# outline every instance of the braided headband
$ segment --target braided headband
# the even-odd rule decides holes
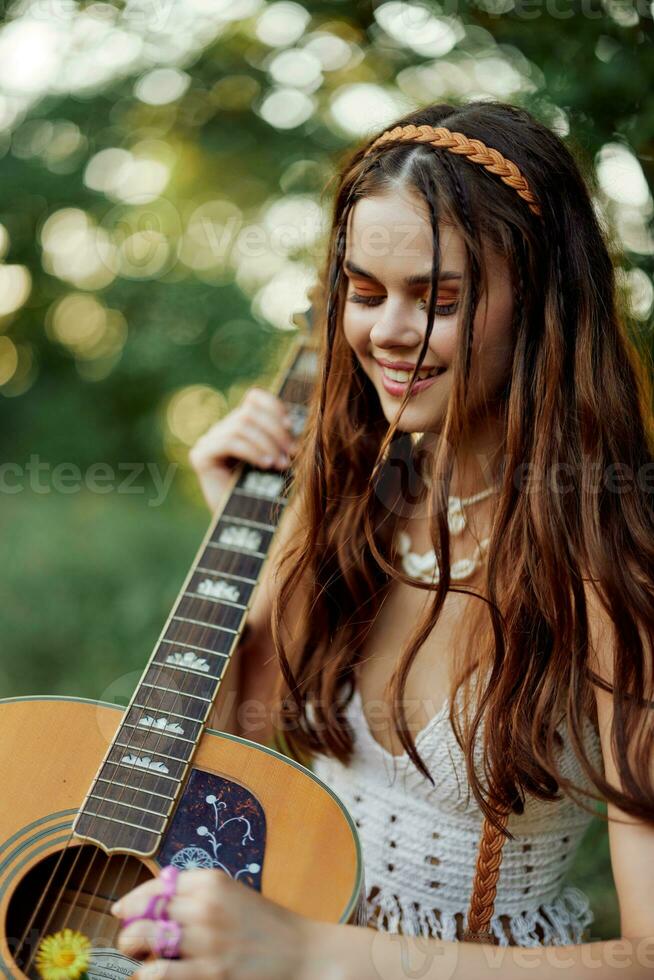
[[[385,132],[368,147],[363,156],[367,156],[374,149],[385,144],[404,140],[424,143],[449,150],[453,153],[466,156],[472,162],[479,163],[492,173],[498,175],[503,182],[514,189],[527,202],[530,209],[534,214],[541,216],[541,209],[526,179],[515,164],[506,158],[496,149],[489,147],[480,140],[471,138],[460,132],[454,132],[444,127],[433,127],[429,125],[410,125],[398,126]]]

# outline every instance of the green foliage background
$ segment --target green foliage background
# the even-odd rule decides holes
[[[0,128],[0,223],[8,234],[3,264],[26,266],[32,279],[28,300],[0,318],[0,332],[18,352],[18,367],[0,388],[2,462],[25,467],[32,456],[49,465],[72,463],[83,473],[99,460],[115,468],[133,463],[177,468],[170,493],[153,507],[154,489],[145,476],[131,492],[59,492],[45,481],[40,490],[29,479],[18,493],[7,478],[0,499],[0,560],[2,575],[0,690],[4,696],[50,693],[119,700],[120,678],[136,678],[153,645],[209,519],[185,459],[195,431],[187,413],[183,435],[170,424],[170,401],[188,389],[219,393],[202,417],[205,425],[235,404],[245,387],[268,382],[291,334],[270,324],[256,296],[263,283],[238,279],[238,262],[222,255],[200,273],[176,257],[191,213],[204,202],[218,199],[236,204],[247,222],[259,222],[270,202],[305,194],[318,201],[340,156],[359,136],[350,110],[347,126],[335,107],[348,86],[370,85],[371,112],[360,112],[360,133],[385,123],[383,99],[396,99],[400,109],[439,97],[455,100],[487,94],[479,81],[466,85],[475,59],[490,56],[514,68],[518,82],[501,96],[524,105],[554,126],[565,120],[570,141],[592,180],[594,163],[605,144],[622,144],[638,160],[650,189],[654,178],[654,55],[651,11],[628,2],[537,4],[500,3],[403,5],[409,18],[431,14],[457,26],[458,41],[439,56],[383,28],[390,4],[322,0],[303,4],[307,24],[295,41],[274,45],[258,30],[263,14],[278,5],[243,1],[217,5],[225,14],[221,26],[185,48],[193,20],[184,3],[169,2],[163,31],[144,18],[139,35],[151,42],[147,59],[120,67],[95,87],[65,86],[73,54],[63,57],[56,82],[27,97],[16,119]],[[42,232],[47,219],[67,208],[79,209],[116,244],[130,231],[155,227],[167,243],[170,259],[154,275],[124,268],[98,289],[57,274],[45,263]],[[278,85],[270,62],[284,48],[298,50],[318,32],[341,39],[351,51],[343,66],[325,70],[309,96],[313,110],[296,126],[275,125],[263,107]],[[168,148],[172,162],[165,192],[145,204],[111,197],[85,183],[86,164],[104,148],[131,148],[146,139]],[[118,311],[126,324],[126,341],[109,356],[80,357],[47,328],[57,301],[73,292],[96,296],[104,309]],[[604,825],[594,821],[569,878],[589,893],[596,913],[595,936],[607,938],[620,932]],[[188,76],[187,88],[176,100],[160,105],[148,104],[137,96],[137,79],[159,65],[173,65]],[[126,27],[131,4],[78,4],[71,17]],[[653,251],[620,240],[615,238],[624,269],[640,268],[651,283]],[[320,248],[300,247],[282,257],[293,269],[315,266]],[[5,10],[0,37],[28,17],[29,4]],[[621,205],[597,189],[609,220],[619,222]],[[68,124],[70,151],[57,150],[55,138],[62,120]],[[643,310],[639,326],[649,337],[650,311]],[[0,77],[0,93],[10,91],[7,69]],[[643,203],[643,227],[651,225],[651,207]],[[165,55],[172,38],[179,41],[176,55]]]

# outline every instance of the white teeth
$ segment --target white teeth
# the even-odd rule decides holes
[[[388,367],[383,367],[383,372],[390,380],[394,380],[401,383],[407,383],[411,377],[412,373],[407,371],[392,369]],[[436,369],[421,369],[417,377],[421,379],[432,376],[436,373]]]

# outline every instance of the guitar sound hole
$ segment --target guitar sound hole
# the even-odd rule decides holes
[[[87,844],[71,846],[50,855],[32,867],[21,880],[9,903],[6,924],[7,941],[17,966],[30,977],[39,980],[33,961],[42,938],[67,927],[81,932],[90,939],[95,949],[111,950],[116,948],[116,938],[120,928],[120,921],[108,911],[113,902],[154,875],[141,860],[131,855],[119,854],[109,856],[97,846]],[[125,971],[118,969],[115,975],[125,977]]]

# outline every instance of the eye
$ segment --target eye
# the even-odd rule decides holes
[[[375,306],[382,302],[384,298],[383,296],[379,296],[364,294],[360,294],[355,292],[350,295],[350,302],[371,306]]]
[[[454,313],[458,306],[458,301],[453,301],[446,304],[435,304],[435,315],[442,316],[448,316]],[[427,299],[421,296],[417,301],[419,307],[422,311],[426,311],[428,303]]]
[[[380,305],[386,297],[379,295],[362,294],[354,292],[349,296],[349,301],[371,307]],[[435,309],[435,314],[439,316],[448,316],[454,313],[458,305],[458,301],[454,301],[448,304],[436,304]],[[421,297],[416,300],[418,305],[421,310],[426,311],[427,307],[427,298]]]

